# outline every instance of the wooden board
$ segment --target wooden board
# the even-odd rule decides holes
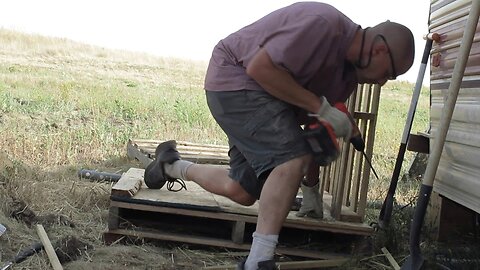
[[[228,146],[207,144],[201,144],[181,141],[177,141],[177,149],[183,159],[198,163],[219,164],[228,165],[229,161],[228,152]],[[129,157],[139,160],[145,168],[154,158],[155,148],[163,141],[157,140],[151,140],[131,139],[127,144],[127,153]]]
[[[220,206],[215,199],[212,193],[206,191],[197,185],[190,181],[187,185],[187,190],[183,190],[176,192],[169,191],[164,187],[161,189],[150,189],[144,186],[131,198],[135,201],[148,201],[154,204],[155,202],[166,205],[169,205],[173,207],[182,207],[188,209],[189,206],[196,209],[201,208],[220,210]]]
[[[301,261],[277,262],[276,265],[278,269],[313,269],[328,268],[341,266],[349,261],[349,259],[345,258],[343,259],[317,260]],[[226,265],[222,266],[217,266],[205,267],[201,270],[233,270],[237,269],[237,265]]]
[[[186,235],[181,234],[156,232],[152,232],[133,230],[116,229],[108,232],[103,236],[110,238],[126,236],[141,238],[155,239],[168,241],[181,242],[193,244],[205,245],[244,250],[250,250],[250,244],[236,244],[228,240],[216,239],[206,237]],[[348,254],[318,251],[314,251],[305,249],[294,248],[278,247],[275,251],[280,254],[285,254],[293,256],[321,259],[343,259],[348,257]]]
[[[112,187],[111,194],[115,196],[126,197],[131,197],[135,195],[139,190],[143,184],[143,180],[144,170],[136,168],[130,168],[125,174],[124,173],[116,184]]]

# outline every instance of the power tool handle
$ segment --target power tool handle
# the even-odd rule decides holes
[[[358,151],[363,152],[365,148],[365,143],[360,134],[354,137],[351,137],[350,141],[354,148]]]
[[[335,107],[339,110],[343,112],[347,115],[351,122],[353,127],[358,130],[353,132],[354,134],[357,133],[357,134],[351,137],[350,141],[354,147],[357,151],[364,151],[365,147],[365,143],[358,128],[355,124],[353,118],[346,107],[344,103],[339,102],[335,104]]]

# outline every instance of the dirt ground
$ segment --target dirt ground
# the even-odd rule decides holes
[[[7,230],[0,237],[0,265],[12,261],[17,254],[40,241],[35,229],[37,224],[43,225],[60,261],[65,269],[198,269],[203,266],[236,262],[238,257],[225,250],[213,250],[188,247],[181,244],[152,242],[148,243],[140,240],[123,241],[109,245],[104,245],[103,236],[107,226],[109,194],[112,183],[106,182],[95,182],[78,178],[76,170],[70,169],[57,173],[36,171],[18,161],[14,161],[2,153],[0,157],[0,222]],[[45,251],[40,251],[20,263],[13,265],[11,269],[52,269]],[[122,162],[116,162],[116,167],[103,167],[104,171],[112,172],[139,165],[128,160]]]
[[[57,256],[65,269],[199,269],[209,266],[234,265],[248,255],[247,251],[189,245],[181,243],[153,241],[142,239],[124,239],[109,245],[104,244],[103,233],[107,230],[110,190],[113,183],[80,179],[77,175],[79,168],[69,168],[52,171],[35,170],[2,154],[0,160],[0,223],[7,228],[5,233],[0,236],[0,265],[12,260],[16,254],[40,241],[35,229],[37,223],[43,225],[55,249]],[[394,269],[380,250],[386,246],[400,266],[408,255],[408,222],[414,209],[410,207],[398,212],[393,218],[398,221],[389,230],[376,232],[372,237],[362,241],[361,254],[352,254],[351,260],[338,269]],[[426,250],[426,257],[435,261],[428,269],[475,269],[480,264],[477,238],[471,238],[469,242],[475,244],[448,246],[431,245],[428,241],[422,243],[422,248]],[[52,269],[48,257],[44,251],[40,251],[20,263],[13,265],[12,269]],[[98,171],[115,173],[124,172],[132,167],[141,167],[137,162],[126,159],[120,159],[115,161],[98,164]],[[282,256],[279,260],[286,261],[298,259]],[[329,250],[336,250],[332,245]],[[405,216],[397,216],[400,212]],[[338,238],[338,242],[344,241]]]

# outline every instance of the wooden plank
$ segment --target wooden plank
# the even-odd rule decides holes
[[[400,270],[400,267],[396,261],[386,247],[382,247],[384,248],[381,248],[382,252],[383,252],[387,259],[394,269],[395,270]]]
[[[206,147],[211,148],[224,149],[228,151],[229,147],[225,145],[211,144],[206,144],[198,143],[183,141],[176,141],[178,146],[179,145],[192,146]],[[131,141],[137,144],[155,144],[157,145],[166,140],[141,139],[131,139]]]
[[[357,235],[363,235],[367,236],[373,234],[373,228],[367,224],[336,221],[332,220],[320,220],[309,218],[297,217],[294,212],[290,212],[284,224],[284,227],[294,228],[315,231],[325,231],[337,233],[343,233]],[[240,221],[256,224],[256,216],[252,216],[240,214],[235,214],[223,212],[202,211],[198,210],[156,206],[149,205],[138,203],[129,203],[116,201],[112,201],[111,206],[122,208],[163,213],[197,217],[217,219],[221,220]]]
[[[337,267],[346,263],[350,260],[346,258],[342,259],[318,260],[299,261],[283,262],[277,262],[276,264],[278,269],[314,269],[332,267]],[[205,267],[201,269],[208,270],[233,270],[237,269],[237,265],[225,265],[223,266],[217,266]]]
[[[229,164],[228,150],[223,149],[218,152],[208,151],[206,147],[202,153],[202,151],[183,149],[183,151],[181,147],[177,147],[183,159],[191,161],[196,163],[209,164]],[[127,154],[129,158],[138,159],[145,169],[152,160],[157,145],[151,145],[139,144],[134,141],[130,140],[127,145]]]
[[[193,207],[197,207],[197,206],[209,208],[219,208],[219,206],[215,199],[214,200],[213,194],[205,190],[195,183],[193,182],[186,182],[187,190],[182,190],[178,192],[173,192],[166,189],[165,187],[161,189],[150,189],[143,185],[141,189],[131,199],[146,200],[154,202],[163,202],[170,205],[174,206],[176,205],[188,207],[189,204]]]
[[[143,184],[143,180],[144,170],[136,168],[130,168],[127,172],[123,174],[117,183],[112,187],[111,192],[112,195],[123,197],[131,197],[135,195],[139,191]]]
[[[187,154],[188,153],[195,153],[207,155],[221,155],[227,157],[228,157],[228,149],[214,148],[203,147],[197,146],[187,146],[177,145],[176,149],[181,153]],[[145,150],[149,153],[155,153],[156,149],[158,145],[154,144],[135,144],[139,147]]]
[[[145,204],[140,203],[142,202],[135,203],[116,201],[111,201],[111,206],[119,207],[120,208],[136,210],[152,212],[171,214],[175,214],[185,216],[200,217],[217,219],[235,221],[239,220],[246,221],[255,222],[256,217],[250,216],[240,216],[233,214],[220,212],[208,211],[202,211],[191,209],[180,208],[176,208],[168,206],[156,206]]]
[[[108,229],[118,229],[119,227],[120,220],[119,213],[120,213],[119,208],[111,205],[109,208],[108,223]]]
[[[429,154],[430,145],[430,141],[429,137],[425,136],[422,134],[411,134],[408,138],[407,146],[407,150],[415,152]]]
[[[250,244],[237,244],[229,240],[218,239],[214,238],[190,235],[185,235],[168,232],[157,231],[153,232],[133,230],[118,229],[116,230],[111,230],[105,233],[111,239],[115,234],[141,238],[157,239],[159,240],[179,242],[194,244],[213,246],[237,249],[245,250],[249,250],[251,246]],[[279,247],[276,249],[276,253],[295,256],[318,259],[341,259],[346,258],[347,254],[343,254],[319,251],[307,250],[296,248],[291,248]]]
[[[375,118],[375,114],[374,113],[360,112],[356,111],[355,113],[354,111],[353,117],[357,119],[371,120]]]
[[[182,156],[183,155],[194,155],[215,156],[222,157],[226,159],[228,159],[228,151],[221,149],[200,148],[196,147],[185,147],[177,146],[176,148]],[[151,155],[154,155],[157,146],[155,145],[139,145],[137,144],[136,146],[141,149],[142,149],[144,153],[147,153]]]
[[[145,168],[154,160],[144,153],[142,153],[138,147],[131,141],[129,141],[127,145],[127,156],[132,159],[137,159],[143,166]]]
[[[243,221],[235,221],[234,223],[233,221],[232,236],[232,241],[237,244],[241,244],[244,242],[245,228],[245,222]]]
[[[54,270],[62,270],[63,268],[58,258],[52,245],[44,228],[41,224],[37,224],[36,227],[37,232],[49,259],[50,262]]]
[[[258,211],[258,202],[251,206],[244,206],[234,203],[229,199],[222,196],[217,195],[213,194],[214,197],[222,211],[226,212],[242,214],[247,215],[257,215]],[[342,206],[342,211],[340,216],[339,221],[352,222],[361,222],[361,217],[346,206]],[[322,197],[325,206],[324,209],[326,210],[330,209],[331,204],[332,196],[325,191]],[[330,211],[324,211],[324,219],[328,220],[333,218],[330,216]],[[320,181],[324,182],[325,178]]]
[[[373,149],[374,145],[377,117],[376,112],[378,112],[379,103],[380,95],[380,90],[381,88],[377,83],[373,88],[372,104],[371,111],[375,113],[375,118],[372,119],[369,124],[368,132],[366,140],[367,144],[365,149],[365,153],[369,160],[372,160]],[[359,196],[359,200],[357,212],[362,219],[365,215],[366,206],[369,181],[370,171],[370,167],[365,164],[363,168],[363,177],[360,188]]]
[[[229,159],[228,155],[229,147],[224,145],[202,144],[181,141],[177,141],[177,149],[182,157],[183,159],[198,163],[223,164],[229,164]],[[163,141],[159,140],[150,140],[130,139],[127,146],[127,154],[131,157],[138,159],[145,168],[150,163],[157,147]]]

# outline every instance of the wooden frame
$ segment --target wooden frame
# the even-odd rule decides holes
[[[363,222],[365,213],[370,173],[370,167],[362,153],[355,150],[349,142],[343,142],[341,145],[341,156],[333,164],[328,167],[321,169],[320,175],[321,181],[324,181],[325,191],[332,195],[332,203],[331,214],[333,218],[340,219],[342,211],[345,207],[357,214],[356,222]],[[380,85],[359,85],[356,92],[351,96],[347,103],[349,110],[356,121],[365,142],[365,155],[370,161],[372,157],[375,135],[376,123],[379,105],[380,89]]]

